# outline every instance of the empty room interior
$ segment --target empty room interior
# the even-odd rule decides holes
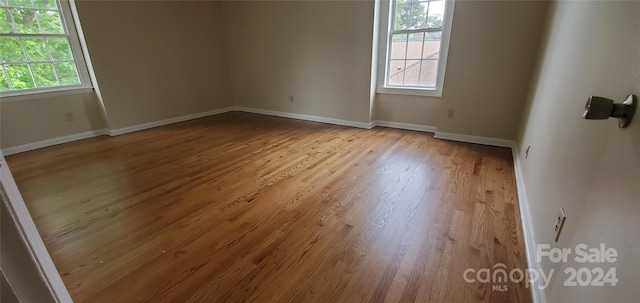
[[[640,1],[394,0],[190,1],[0,0],[0,34],[1,302],[446,302],[605,303],[638,302],[640,274],[640,121],[633,120],[640,92]]]

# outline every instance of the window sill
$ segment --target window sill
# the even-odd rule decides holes
[[[438,97],[442,97],[442,91],[438,89],[411,88],[409,87],[402,88],[396,87],[379,87],[376,89],[376,93],[383,94],[411,95],[417,96]]]
[[[53,88],[48,90],[44,90],[21,92],[18,94],[0,94],[0,103],[11,102],[36,99],[49,98],[59,96],[71,95],[80,94],[90,93],[94,91],[93,87],[77,86],[71,86],[73,87],[57,88]]]

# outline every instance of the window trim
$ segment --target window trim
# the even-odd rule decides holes
[[[55,0],[59,8],[59,13],[61,17],[62,25],[65,32],[64,36],[68,37],[70,49],[77,68],[80,84],[76,85],[55,86],[0,92],[1,102],[8,102],[29,99],[28,95],[34,95],[34,98],[42,98],[48,95],[55,96],[59,92],[73,93],[72,91],[77,90],[81,93],[93,88],[90,77],[85,56],[82,48],[75,23],[77,22],[72,13],[70,0]],[[43,36],[50,36],[45,34],[37,34]]]
[[[386,76],[389,68],[387,55],[390,51],[390,46],[391,22],[395,6],[396,0],[380,0],[380,8],[381,16],[380,20],[379,39],[378,69],[376,93],[385,94],[415,95],[419,96],[442,97],[450,39],[453,20],[453,15],[455,4],[455,0],[445,0],[445,5],[444,18],[437,75],[435,88],[431,88],[404,86],[403,87],[387,85],[386,80]]]

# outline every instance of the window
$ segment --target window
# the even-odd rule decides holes
[[[0,0],[0,95],[9,96],[89,87],[87,70],[72,20],[69,3],[55,0]]]
[[[447,0],[392,0],[388,2],[384,1],[381,5],[382,16],[388,16],[381,18],[381,36],[378,93],[386,93],[409,94],[432,96],[441,96],[442,91],[451,24],[453,13],[453,1]]]

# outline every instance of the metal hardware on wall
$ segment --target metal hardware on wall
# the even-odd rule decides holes
[[[637,106],[637,97],[634,95],[629,95],[623,103],[614,103],[614,100],[596,96],[590,96],[586,104],[583,116],[585,119],[594,120],[608,119],[610,117],[614,117],[619,119],[619,128],[627,128],[632,120]]]

